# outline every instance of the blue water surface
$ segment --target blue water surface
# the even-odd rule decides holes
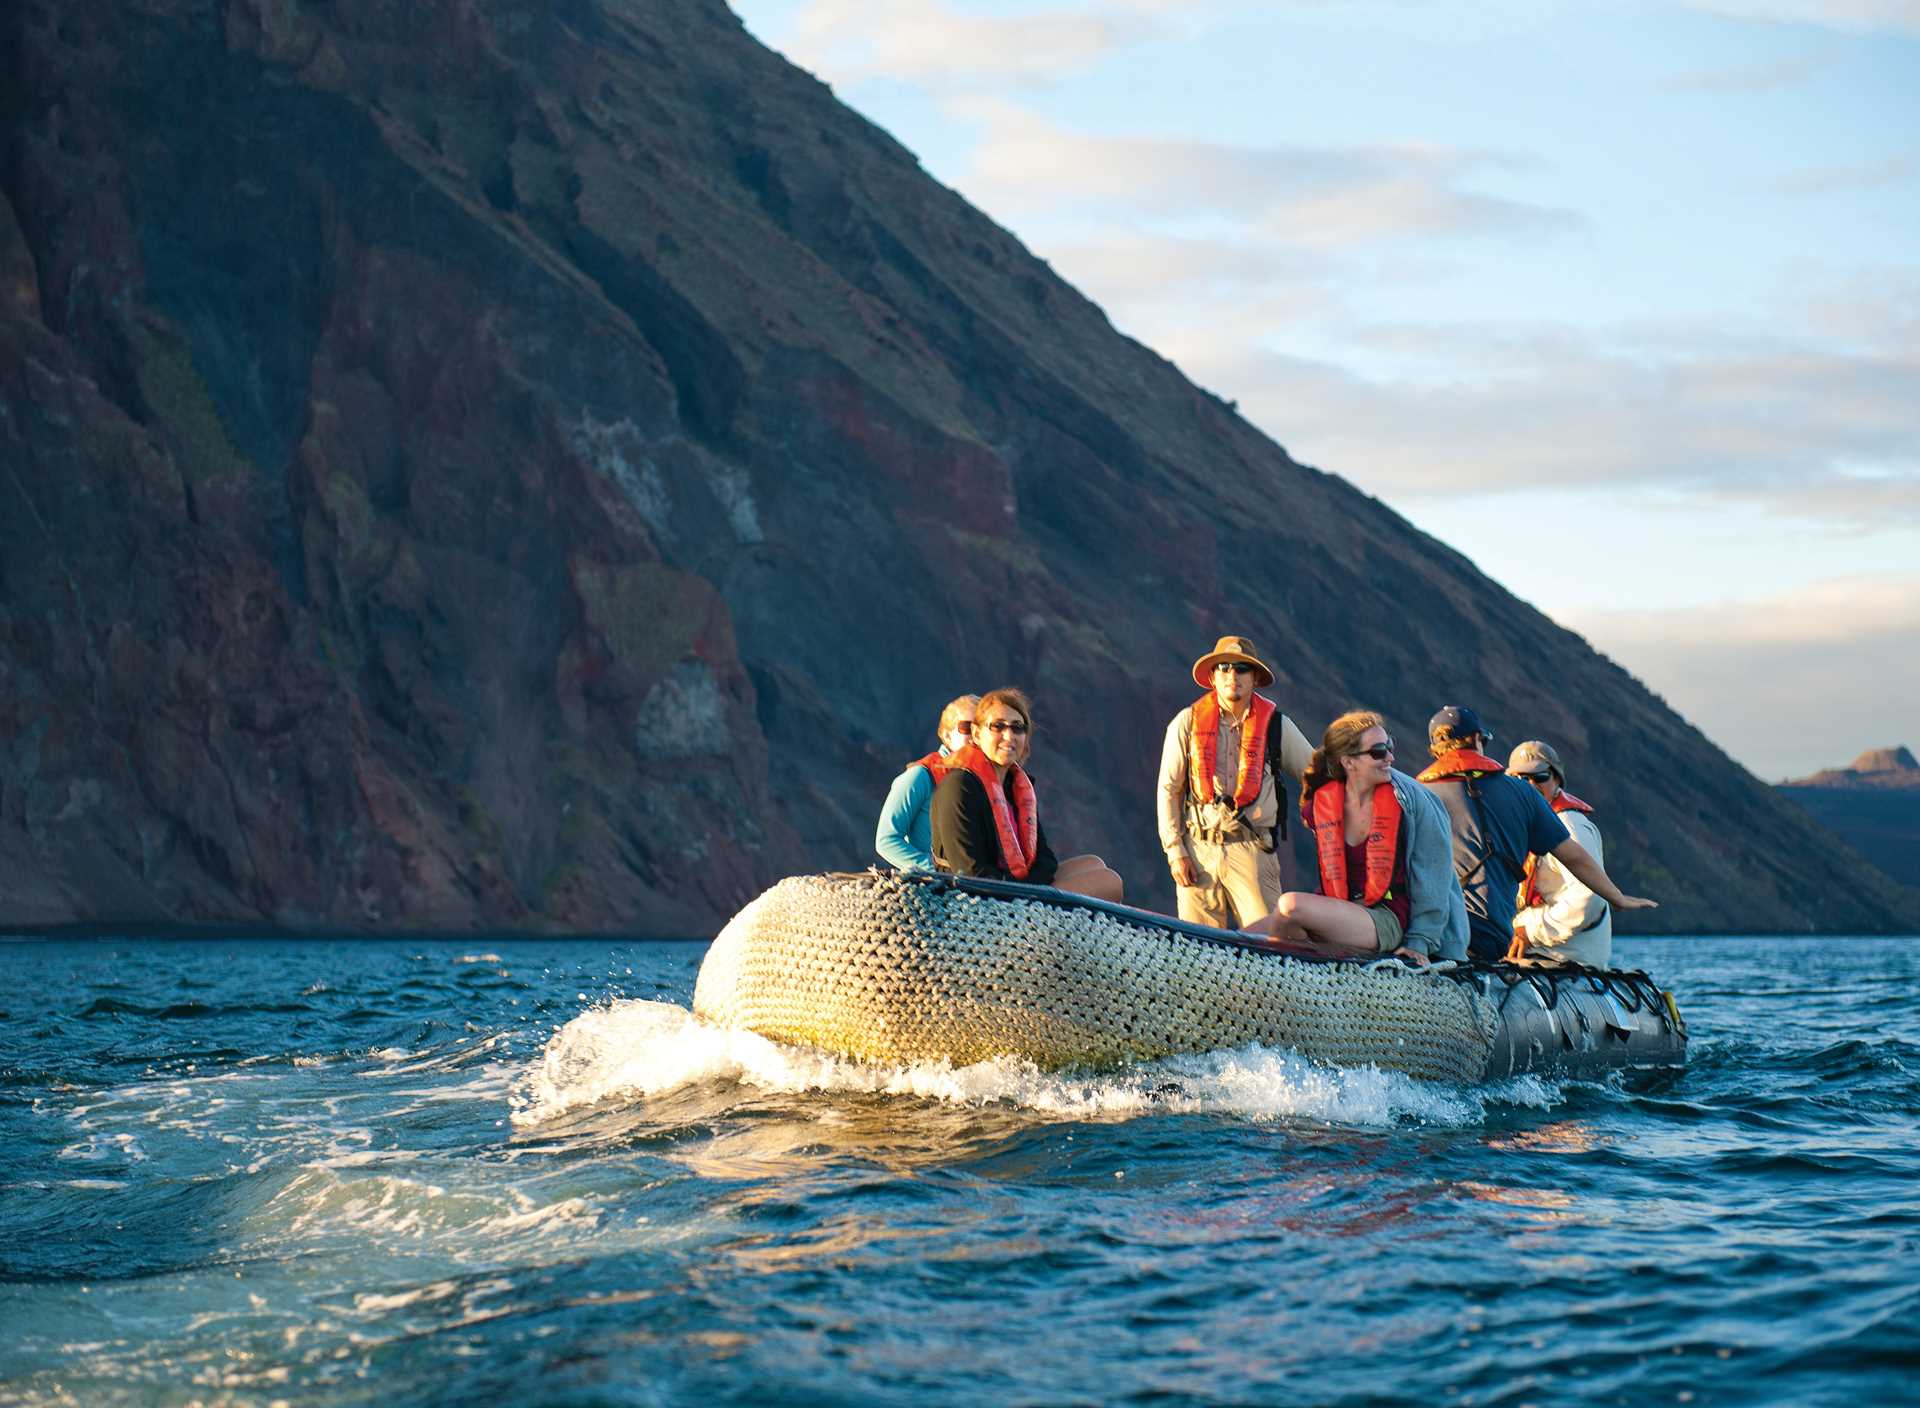
[[[1052,1077],[1015,1064],[880,1071],[705,1028],[686,1012],[703,945],[557,941],[263,940],[0,943],[0,1404],[686,1404],[991,1403],[1872,1404],[1914,1401],[1920,1351],[1920,940],[1623,939],[1615,956],[1674,987],[1694,1034],[1688,1070],[1478,1090],[1321,1067],[1257,1047],[1102,1076]]]

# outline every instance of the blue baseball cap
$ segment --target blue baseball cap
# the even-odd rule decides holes
[[[1459,705],[1448,705],[1436,712],[1429,721],[1429,741],[1444,736],[1460,739],[1479,734],[1484,744],[1494,738],[1493,732],[1470,707]]]

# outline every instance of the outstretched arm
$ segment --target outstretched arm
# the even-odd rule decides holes
[[[1658,903],[1650,899],[1629,896],[1620,891],[1603,868],[1578,841],[1569,836],[1550,852],[1571,874],[1618,910],[1656,908]]]

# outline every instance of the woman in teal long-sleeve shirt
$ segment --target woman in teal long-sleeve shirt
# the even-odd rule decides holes
[[[901,871],[934,871],[935,865],[932,853],[929,804],[940,775],[945,774],[944,760],[971,740],[972,721],[978,696],[970,694],[954,699],[942,711],[937,726],[940,750],[910,763],[893,782],[876,826],[875,844],[880,857]]]

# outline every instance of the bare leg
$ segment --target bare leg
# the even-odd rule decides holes
[[[1378,952],[1378,939],[1372,918],[1362,906],[1343,900],[1305,892],[1289,892],[1283,895],[1273,913],[1249,927],[1248,932],[1266,934],[1289,941],[1313,943],[1338,950],[1345,956],[1372,955]]]
[[[1124,887],[1121,877],[1098,856],[1089,854],[1071,857],[1060,863],[1053,884],[1059,888],[1114,902],[1122,902]]]

